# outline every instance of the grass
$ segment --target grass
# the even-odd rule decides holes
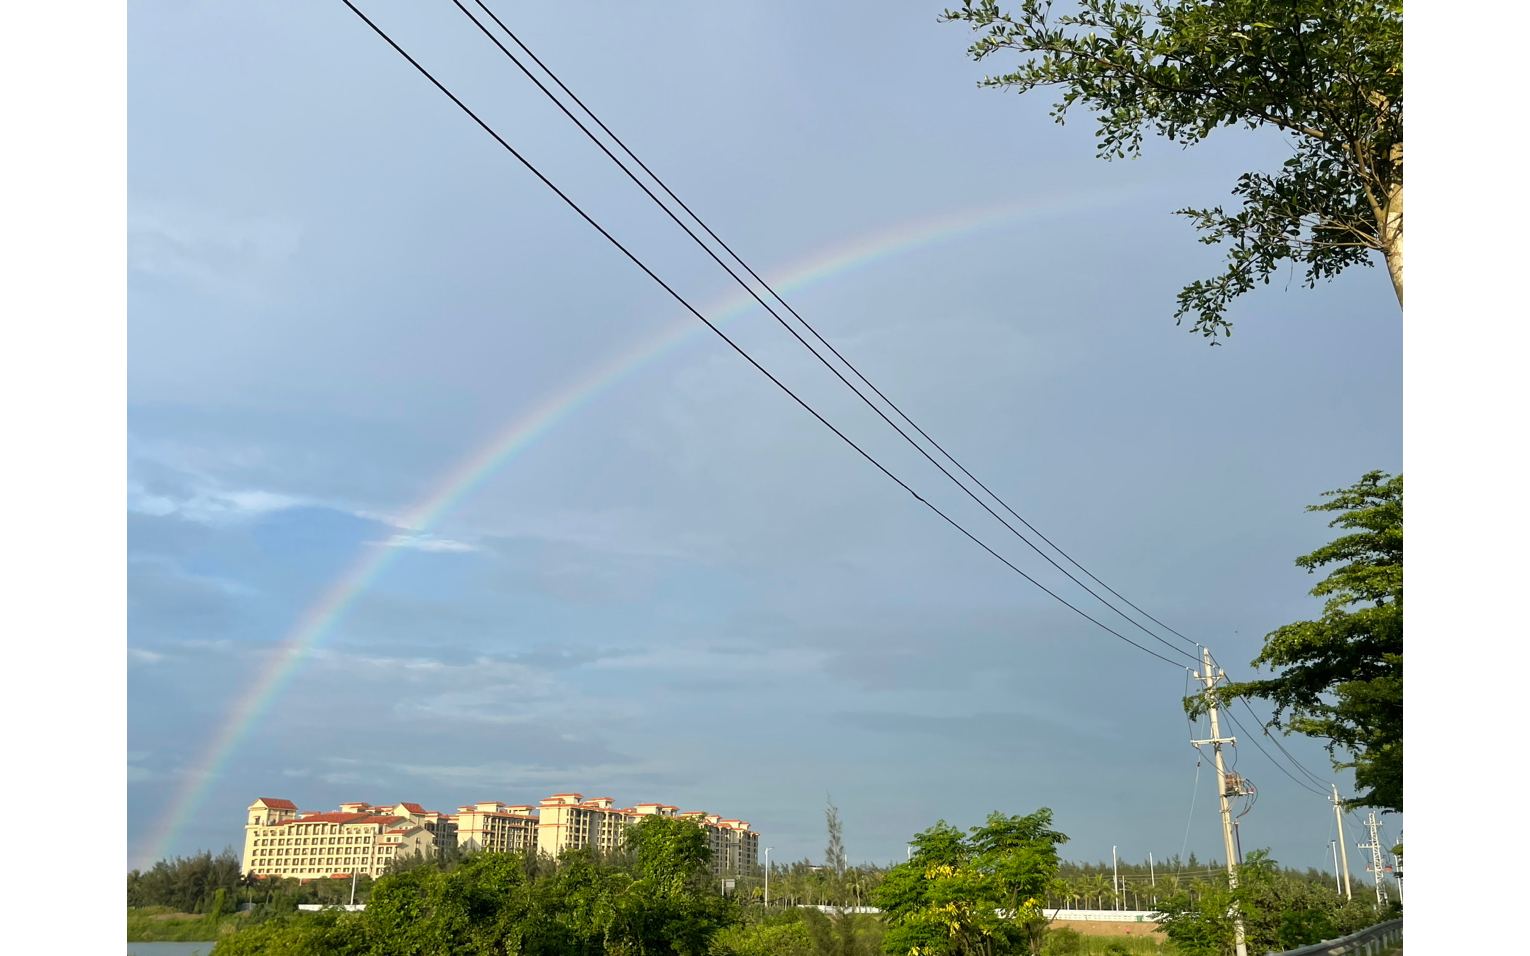
[[[1043,949],[1044,956],[1163,956],[1167,951],[1165,942],[1146,936],[1086,935],[1070,928],[1058,928],[1050,931]]]
[[[129,908],[127,914],[127,942],[174,942],[215,941],[223,935],[234,931],[244,921],[239,914],[226,914],[215,919],[205,915],[178,913],[168,907],[157,906],[141,908]]]

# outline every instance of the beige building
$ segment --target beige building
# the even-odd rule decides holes
[[[588,847],[607,852],[621,847],[627,826],[649,815],[691,819],[707,831],[714,873],[750,873],[757,867],[759,834],[751,830],[748,823],[698,811],[682,813],[678,807],[653,802],[618,809],[610,797],[585,798],[579,793],[561,793],[543,800],[536,807],[487,801],[459,807],[456,814],[442,814],[411,803],[375,806],[358,802],[341,804],[338,813],[303,813],[289,800],[261,798],[249,807],[243,871],[249,876],[306,879],[382,874],[390,860],[415,854],[438,855],[451,848],[471,852],[535,853],[555,857],[567,850]]]
[[[598,797],[586,800],[578,793],[564,793],[547,798],[539,802],[540,821],[537,826],[537,848],[539,853],[555,857],[566,850],[589,847],[602,851],[610,851],[620,848],[626,826],[637,819],[635,811],[630,808],[617,809],[611,797]]]
[[[262,797],[249,807],[243,871],[247,876],[307,879],[360,875],[380,876],[391,860],[404,856],[436,854],[434,833],[404,816],[358,808],[366,805],[348,804],[353,810],[330,813],[301,813],[291,801]]]
[[[456,845],[465,852],[481,851],[523,853],[536,852],[537,846],[539,820],[530,805],[507,805],[497,802],[480,802],[476,804],[460,807],[455,817]]]

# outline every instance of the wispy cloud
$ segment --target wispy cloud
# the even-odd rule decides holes
[[[214,285],[248,290],[256,288],[274,267],[291,259],[298,249],[303,231],[301,224],[283,217],[265,214],[251,217],[227,216],[213,210],[180,203],[151,202],[135,196],[128,211],[128,268],[134,272],[191,281],[203,286]]]
[[[412,534],[398,533],[384,541],[368,542],[369,544],[386,547],[407,548],[428,552],[474,552],[483,550],[481,547],[464,542],[436,536],[428,533]]]
[[[129,647],[127,651],[129,659],[135,662],[146,664],[154,664],[164,659],[165,655],[137,648]]]
[[[303,505],[305,501],[298,497],[256,489],[224,489],[213,487],[201,487],[182,494],[149,491],[143,484],[130,481],[127,487],[127,507],[129,511],[156,516],[174,515],[204,524],[217,524],[246,519]]]

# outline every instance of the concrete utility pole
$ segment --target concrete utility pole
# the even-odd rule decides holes
[[[1336,894],[1343,891],[1340,884],[1338,850],[1338,846],[1337,841],[1329,841],[1333,854],[1335,870]]]
[[[1151,895],[1152,902],[1155,907],[1157,902],[1156,895],[1156,877],[1154,869],[1154,864],[1153,855],[1150,851],[1150,884],[1152,888]]]
[[[1377,831],[1380,825],[1376,819],[1374,811],[1369,813],[1366,825],[1370,833],[1370,842],[1365,844],[1357,844],[1357,848],[1364,849],[1370,849],[1372,854],[1372,867],[1375,879],[1376,900],[1378,905],[1385,905],[1387,901],[1387,896],[1384,883],[1385,877],[1383,860]]]
[[[1338,844],[1342,857],[1342,865],[1344,880],[1344,891],[1347,899],[1353,899],[1349,871],[1347,860],[1347,845],[1345,840],[1340,802],[1337,791],[1336,785],[1333,785],[1333,800],[1338,831]]]
[[[1219,793],[1219,804],[1230,889],[1236,889],[1238,884],[1236,854],[1230,810],[1229,796],[1236,795],[1238,791],[1230,786],[1222,755],[1222,745],[1228,744],[1236,745],[1236,738],[1221,738],[1219,727],[1219,712],[1213,691],[1216,684],[1226,679],[1225,674],[1220,668],[1213,669],[1209,650],[1202,647],[1202,672],[1192,675],[1204,684],[1210,724],[1211,738],[1191,741],[1198,748],[1207,744],[1212,745]],[[1241,914],[1235,910],[1233,914],[1235,950],[1237,956],[1248,956],[1244,924]]]

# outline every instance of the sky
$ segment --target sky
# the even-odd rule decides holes
[[[962,537],[847,447],[712,334],[677,332],[696,322],[336,1],[247,4],[139,0],[128,18],[128,863],[243,843],[243,809],[258,796],[289,798],[305,809],[411,800],[445,812],[470,801],[532,802],[558,791],[669,803],[751,821],[776,861],[823,857],[825,800],[840,807],[850,859],[891,862],[919,829],[1051,807],[1071,860],[1223,855],[1208,764],[1199,769],[1181,704],[1187,675],[1085,622]],[[1248,678],[1264,633],[1319,609],[1296,559],[1335,535],[1303,507],[1371,470],[1401,471],[1402,317],[1383,268],[1356,270],[1311,291],[1287,275],[1236,302],[1234,335],[1215,348],[1173,321],[1175,291],[1220,266],[1176,208],[1222,204],[1240,172],[1277,165],[1291,148],[1279,135],[1225,129],[1191,150],[1152,140],[1135,161],[1095,160],[1090,117],[1051,121],[1052,95],[979,90],[967,32],[927,3],[791,3],[494,5],[538,55],[761,274],[784,280],[794,307],[984,482],[1100,578]],[[735,308],[736,289],[450,5],[371,0],[359,5],[644,261],[868,451],[1029,574],[1100,618],[1105,611],[996,524],[882,426],[761,311]],[[1260,793],[1241,838],[1290,866],[1325,865],[1333,811],[1245,744],[1235,760]],[[449,493],[498,440],[551,408],[497,465]],[[302,630],[360,564],[377,568],[321,626]],[[1290,737],[1286,749],[1349,794],[1317,743]]]

